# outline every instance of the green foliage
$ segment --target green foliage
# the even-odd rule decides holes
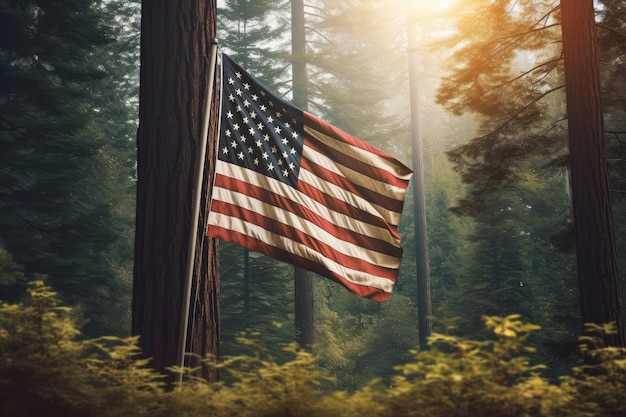
[[[616,329],[614,323],[604,325],[586,324],[585,335],[580,338],[582,353],[587,355],[589,364],[573,368],[573,376],[564,381],[578,393],[578,399],[583,409],[592,410],[600,415],[609,417],[626,415],[626,364],[626,350],[613,347],[607,347],[603,345],[603,336],[607,334],[616,334]]]
[[[538,326],[522,323],[516,315],[505,317],[484,317],[486,327],[495,336],[495,340],[476,341],[434,333],[429,342],[432,349],[422,352],[414,352],[416,361],[399,367],[404,375],[395,379],[395,390],[392,394],[393,415],[466,416],[476,415],[492,416],[551,415],[551,411],[568,403],[568,397],[557,387],[549,385],[539,374],[541,366],[531,366],[527,358],[521,354],[534,350],[524,343],[531,332],[537,330]],[[413,408],[407,407],[407,402],[414,402]]]
[[[0,2],[0,162],[0,237],[3,245],[27,274],[46,273],[64,300],[80,303],[92,319],[85,330],[93,335],[112,332],[128,334],[130,280],[124,281],[132,267],[133,198],[134,138],[136,127],[136,107],[130,97],[133,93],[131,65],[136,69],[138,26],[133,39],[127,34],[123,40],[122,28],[128,28],[121,14],[132,15],[136,2],[96,2],[89,0],[52,1],[48,0],[19,1],[8,0]]]
[[[8,416],[62,415],[74,415],[113,416],[122,413],[153,409],[151,396],[161,388],[161,377],[147,367],[147,361],[135,358],[138,352],[137,339],[120,339],[113,337],[104,337],[100,339],[80,340],[78,326],[79,319],[71,308],[60,306],[55,292],[39,281],[30,283],[29,298],[26,304],[0,305],[0,410],[0,414]]]
[[[289,24],[286,18],[289,12],[289,2],[272,0],[227,0],[218,10],[218,37],[221,45],[226,48],[229,55],[270,89],[281,94],[290,90],[288,77],[285,76],[289,66],[286,61],[288,55],[284,51],[288,50],[288,40]]]
[[[11,302],[16,301],[19,296],[24,292],[27,283],[27,279],[25,275],[23,266],[16,263],[10,253],[0,244],[0,300],[11,301]]]
[[[395,377],[391,386],[372,380],[353,393],[323,390],[322,383],[328,379],[318,367],[316,357],[291,345],[284,348],[290,359],[280,363],[263,356],[262,352],[207,360],[210,364],[221,368],[225,381],[210,383],[195,376],[194,370],[186,368],[184,382],[172,386],[165,383],[165,377],[150,369],[148,360],[138,358],[137,338],[102,337],[88,340],[81,339],[77,324],[80,320],[72,309],[59,305],[56,294],[41,282],[31,282],[28,297],[23,304],[4,304],[0,306],[0,415],[19,417],[53,415],[102,417],[229,416],[331,416],[362,417],[405,416],[452,417],[497,416],[578,417],[623,416],[626,411],[626,350],[599,346],[603,333],[614,331],[612,326],[589,326],[587,336],[581,339],[583,350],[594,360],[576,368],[560,383],[551,383],[542,377],[543,366],[531,364],[526,355],[535,349],[527,343],[538,326],[522,322],[519,316],[484,317],[484,323],[491,336],[481,341],[441,334],[432,334],[429,350],[412,351],[413,359],[395,369],[401,373]],[[258,342],[243,338],[243,343],[253,346]]]
[[[456,213],[473,215],[489,207],[489,195],[507,187],[518,185],[528,167],[524,162],[533,158],[548,160],[564,154],[563,117],[562,62],[560,58],[558,12],[553,2],[524,0],[520,2],[469,0],[460,2],[449,16],[456,23],[456,30],[437,46],[443,50],[447,49],[451,51],[437,96],[437,101],[454,114],[473,113],[481,119],[478,135],[469,142],[455,147],[448,155],[467,186],[465,196],[454,209]]]
[[[454,148],[448,155],[467,186],[454,209],[455,213],[474,215],[490,206],[489,195],[511,187],[526,187],[524,180],[529,172],[540,165],[551,170],[567,162],[565,140],[564,72],[561,45],[559,2],[532,0],[506,1],[465,0],[457,2],[446,17],[453,20],[455,28],[436,48],[449,51],[437,99],[453,114],[473,113],[480,119],[480,129],[472,140]],[[620,0],[594,2],[596,8],[599,62],[603,93],[602,98],[609,158],[615,204],[623,204],[626,174],[624,136],[625,129],[624,104],[626,81],[624,67],[626,28],[624,21],[624,2]],[[624,243],[621,210],[615,209],[619,247]],[[528,164],[529,159],[539,163]]]
[[[329,375],[333,376],[333,380],[326,383],[330,388],[354,391],[376,377],[388,386],[393,375],[393,367],[402,363],[407,357],[407,353],[414,345],[418,337],[415,322],[417,315],[415,306],[409,297],[396,292],[384,303],[380,304],[356,297],[335,283],[327,283],[323,291],[319,290],[316,295],[316,300],[320,300],[316,307],[316,316],[318,335],[317,346],[315,352],[318,357],[318,364]]]
[[[468,237],[470,242],[464,252],[455,287],[448,291],[445,301],[453,314],[459,316],[458,329],[463,336],[478,335],[484,327],[478,318],[484,315],[495,315],[520,314],[526,319],[541,326],[546,331],[535,336],[534,343],[542,344],[541,360],[552,363],[551,372],[557,370],[557,362],[570,359],[576,348],[576,336],[580,330],[580,313],[578,309],[576,277],[573,255],[555,248],[550,242],[553,225],[561,220],[565,207],[569,202],[564,192],[564,183],[560,176],[542,178],[542,186],[536,190],[528,189],[504,190],[490,197],[489,207],[474,217],[472,230]],[[550,199],[545,198],[547,191],[551,195]]]
[[[248,347],[238,342],[239,338],[245,335],[256,337],[258,343],[255,348],[261,347],[278,359],[283,359],[286,355],[283,349],[296,339],[296,331],[293,318],[293,270],[292,266],[244,249],[228,242],[222,242],[220,246],[221,276],[220,282],[221,320],[222,329],[221,334],[220,351],[228,355],[236,355],[250,352]]]

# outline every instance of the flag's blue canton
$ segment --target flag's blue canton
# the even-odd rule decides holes
[[[253,170],[296,188],[303,146],[303,133],[302,111],[276,96],[226,56],[222,54],[223,76],[221,127],[218,155],[220,160]]]

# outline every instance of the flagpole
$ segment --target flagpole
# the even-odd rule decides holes
[[[208,134],[211,111],[217,55],[217,39],[213,39],[210,48],[209,71],[207,94],[204,107],[200,148],[197,158],[195,174],[195,188],[192,200],[194,204],[190,226],[186,272],[182,303],[177,361],[176,365],[180,368],[184,367],[185,351],[186,351],[191,291],[195,261],[195,257],[197,234],[197,226],[199,218],[201,192],[203,183],[203,176],[208,138]],[[176,375],[176,382],[182,382],[183,373],[181,368]]]

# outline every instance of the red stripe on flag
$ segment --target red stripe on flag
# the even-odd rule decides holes
[[[348,168],[361,174],[365,177],[374,178],[378,181],[403,189],[408,187],[408,180],[401,178],[386,170],[378,168],[355,158],[332,147],[320,141],[313,136],[305,134],[305,146],[311,147],[332,160]],[[380,158],[380,155],[372,155],[373,158]]]
[[[402,257],[402,249],[386,241],[378,239],[358,233],[354,230],[339,226],[329,221],[306,207],[280,195],[249,183],[219,174],[217,174],[216,179],[215,186],[227,189],[234,192],[238,192],[269,204],[275,207],[281,208],[289,212],[295,217],[299,217],[312,222],[337,238],[360,247],[398,258]],[[383,223],[380,227],[387,229],[387,225]],[[219,211],[224,214],[229,214],[224,211]],[[212,206],[212,211],[215,211]]]
[[[298,182],[298,190],[326,207],[329,207],[347,216],[378,227],[387,229],[392,237],[398,240],[401,238],[396,227],[387,222],[382,218],[365,211],[359,209],[349,204],[342,200],[323,192],[317,188],[303,182]]]
[[[354,293],[362,297],[370,299],[374,301],[381,302],[386,301],[391,294],[380,289],[372,287],[368,285],[360,285],[349,280],[341,275],[327,269],[323,264],[313,260],[299,256],[295,254],[262,241],[250,236],[242,234],[221,226],[211,225],[209,229],[211,237],[229,241],[259,252],[279,260],[292,264],[300,266],[310,271],[331,279],[341,284]]]
[[[348,179],[314,163],[306,158],[306,148],[301,162],[301,169],[305,169],[311,172],[316,176],[339,187],[348,191],[353,194],[361,197],[368,201],[380,206],[390,211],[401,213],[403,206],[403,201],[399,201],[380,194],[372,190],[354,183]],[[309,145],[308,138],[305,138],[305,148]]]
[[[387,153],[380,150],[336,127],[328,123],[305,111],[303,111],[303,118],[304,124],[309,126],[314,129],[336,139],[365,150],[381,158],[394,165],[397,172],[402,173],[402,176],[406,176],[410,175],[412,171],[409,168],[402,164],[395,158]]]
[[[258,226],[273,233],[302,244],[315,251],[324,257],[349,269],[353,269],[393,281],[395,282],[397,271],[367,262],[363,259],[349,256],[343,253],[337,248],[330,246],[319,240],[312,237],[298,229],[293,228],[285,224],[250,210],[234,205],[219,201],[214,201],[212,211],[240,219]]]

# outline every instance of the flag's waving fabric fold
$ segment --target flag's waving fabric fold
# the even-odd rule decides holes
[[[221,125],[208,228],[209,236],[233,242],[250,249],[301,267],[339,282],[356,294],[378,301],[387,300],[396,280],[402,253],[397,229],[411,170],[387,154],[277,97],[223,53],[222,58]]]

